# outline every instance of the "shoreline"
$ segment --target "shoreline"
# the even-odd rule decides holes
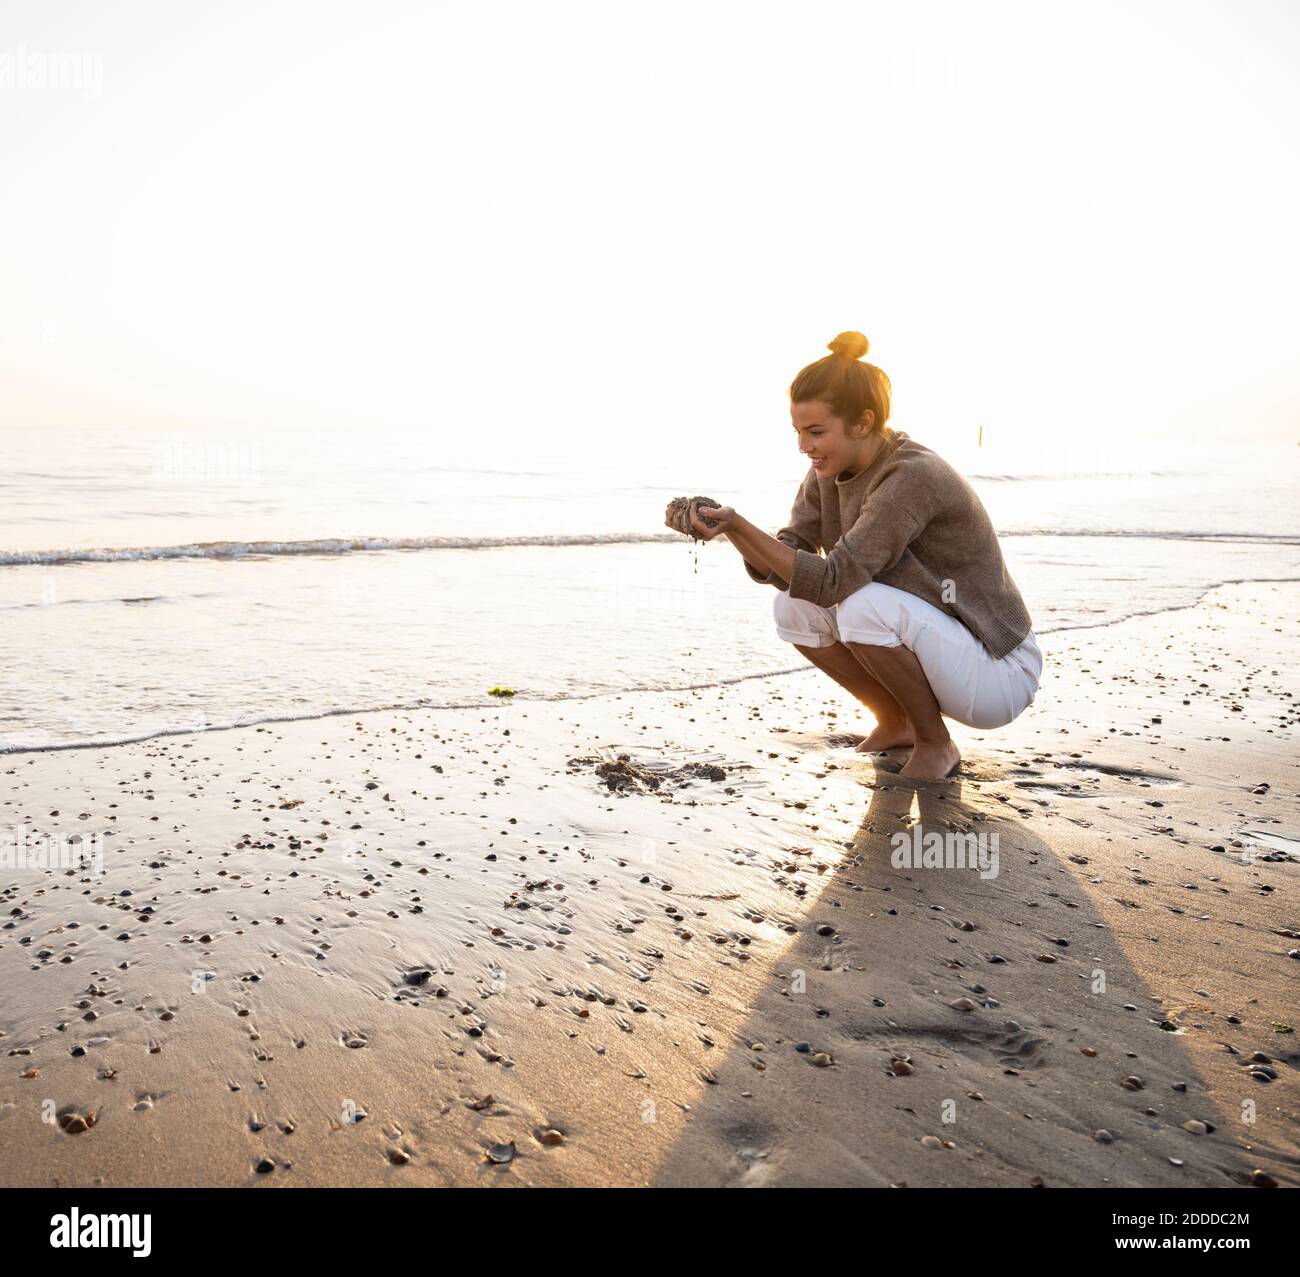
[[[0,869],[7,923],[0,933],[0,1124],[6,1185],[340,1184],[1246,1185],[1257,1168],[1284,1185],[1300,1182],[1296,1035],[1275,1030],[1294,1016],[1297,863],[1283,849],[1296,838],[1296,706],[1282,675],[1300,632],[1300,582],[1218,585],[1187,607],[1039,636],[1047,663],[1037,703],[1000,732],[954,731],[965,758],[958,783],[911,787],[891,774],[906,756],[863,757],[846,744],[870,719],[815,670],[670,691],[634,691],[446,710],[373,710],[138,742],[5,754],[7,825],[41,836],[103,833],[105,873]],[[999,874],[893,867],[891,837],[913,830],[998,836]],[[611,792],[594,770],[625,752],[659,787]]]
[[[482,710],[491,706],[477,701],[436,703],[407,702],[366,707],[348,707],[320,710],[298,716],[273,716],[254,720],[176,728],[144,735],[105,740],[77,740],[38,745],[0,746],[0,760],[21,755],[107,749],[181,736],[196,736],[344,717],[384,713]],[[584,693],[539,694],[533,697],[524,692],[510,699],[519,703],[579,702],[629,694],[671,695],[691,691],[721,688],[748,681],[784,677],[807,673],[806,665],[774,670],[765,670],[712,681],[668,687],[635,686]],[[1208,596],[1223,588],[1243,585],[1300,584],[1300,577],[1251,577],[1228,579],[1204,586],[1194,600],[1127,614],[1119,618],[1032,631],[1036,637],[1101,630],[1134,621],[1199,607]]]

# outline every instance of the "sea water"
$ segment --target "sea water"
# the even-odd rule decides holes
[[[521,699],[613,695],[625,690],[710,686],[805,668],[802,658],[772,632],[772,588],[751,582],[735,550],[721,540],[697,546],[662,527],[664,507],[673,496],[709,493],[772,532],[784,523],[806,466],[800,455],[645,456],[634,463],[483,448],[458,458],[420,434],[286,434],[10,429],[0,433],[7,460],[0,483],[0,751],[58,748],[398,706],[490,706],[489,688],[507,686]],[[1003,552],[1040,635],[1189,606],[1217,583],[1300,578],[1300,448],[1282,445],[1226,446],[1172,455],[1008,459],[988,450],[942,451],[971,480],[999,530]]]

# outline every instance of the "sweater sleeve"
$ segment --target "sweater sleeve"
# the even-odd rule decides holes
[[[910,483],[902,473],[883,481],[867,499],[857,519],[825,557],[799,549],[789,588],[791,597],[805,599],[826,608],[837,604],[897,563],[912,542],[921,534],[934,512],[934,490],[927,484]]]
[[[777,531],[775,538],[797,551],[802,550],[815,556],[820,547],[821,516],[820,491],[815,472],[810,468],[796,495],[788,524]],[[763,573],[747,560],[742,559],[747,573],[755,581],[762,584],[770,584],[783,591],[789,589],[789,583],[774,572]]]

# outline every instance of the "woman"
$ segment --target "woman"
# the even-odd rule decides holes
[[[828,344],[831,354],[803,368],[790,387],[791,415],[800,449],[812,462],[796,496],[788,526],[771,537],[728,507],[695,506],[689,518],[697,536],[708,541],[724,534],[743,556],[745,569],[755,581],[776,586],[776,632],[870,709],[878,724],[856,747],[863,752],[910,745],[912,753],[901,774],[915,779],[942,779],[955,775],[961,760],[943,717],[983,730],[1008,724],[1034,701],[1043,660],[1022,597],[1008,573],[988,513],[967,481],[935,453],[888,426],[891,383],[882,370],[862,360],[870,345],[864,335],[847,331]]]

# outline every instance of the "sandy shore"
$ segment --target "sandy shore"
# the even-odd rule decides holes
[[[103,834],[103,870],[0,868],[0,1181],[7,1185],[1205,1185],[1300,1182],[1300,1006],[1300,928],[1294,655],[1300,638],[1300,585],[1221,587],[1193,608],[1042,638],[1048,668],[1038,702],[1008,730],[957,735],[966,760],[959,782],[913,788],[893,774],[906,755],[866,757],[851,747],[870,719],[815,670],[702,690],[560,702],[494,701],[475,711],[373,714],[2,760],[4,828],[34,837]],[[997,854],[997,874],[891,864],[898,833],[974,835]],[[612,791],[595,767],[624,754],[659,783]]]

